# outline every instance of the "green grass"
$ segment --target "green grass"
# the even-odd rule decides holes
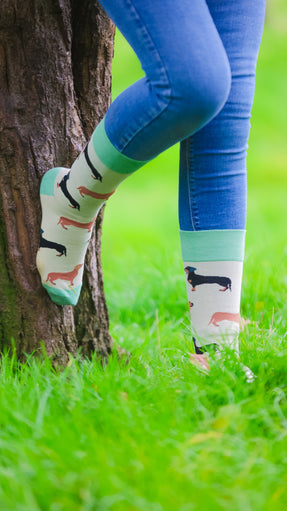
[[[48,359],[45,365],[30,359],[18,369],[5,356],[1,365],[1,436],[0,501],[2,510],[104,510],[157,510],[229,509],[272,510],[286,509],[286,426],[286,399],[283,388],[286,377],[287,353],[276,351],[276,342],[271,335],[269,342],[274,345],[275,353],[262,350],[254,366],[259,374],[255,384],[247,385],[231,361],[223,371],[217,364],[212,366],[210,375],[203,374],[190,366],[185,350],[178,345],[167,349],[138,349],[129,366],[122,364],[114,356],[104,370],[96,360],[79,364],[75,359],[62,374],[52,373]],[[274,367],[268,362],[271,355]]]
[[[286,108],[287,72],[285,54],[287,43],[286,27],[287,11],[283,1],[275,0],[269,10],[259,63],[248,160],[249,184],[247,241],[242,300],[242,314],[253,322],[240,338],[241,360],[252,368],[257,377],[254,383],[247,385],[243,374],[233,356],[224,367],[212,360],[210,374],[201,372],[190,364],[188,354],[191,349],[189,318],[178,236],[177,205],[178,146],[167,151],[123,183],[105,210],[102,253],[106,293],[111,319],[111,331],[116,343],[132,352],[128,366],[113,355],[105,368],[96,360],[81,362],[73,359],[62,373],[51,370],[50,360],[28,357],[26,364],[19,365],[5,354],[1,359],[0,384],[1,399],[0,418],[0,509],[4,511],[188,511],[192,510],[283,511],[287,506],[287,404],[286,397],[287,363],[286,327],[287,309],[287,241],[286,230],[287,208],[287,137]],[[127,45],[119,37],[117,41],[114,89],[115,94],[139,76],[140,69]]]

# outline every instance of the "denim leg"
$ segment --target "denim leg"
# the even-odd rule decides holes
[[[179,223],[182,230],[244,229],[246,221],[246,154],[250,125],[251,109],[254,95],[256,63],[262,34],[265,10],[265,0],[208,0],[207,4],[226,51],[230,63],[232,78],[231,89],[228,99],[220,113],[209,123],[192,136],[181,142],[180,153],[179,198]]]
[[[205,0],[100,0],[103,7],[135,51],[145,72],[145,77],[135,83],[118,96],[108,109],[105,119],[105,129],[108,137],[115,148],[127,156],[139,160],[149,160],[178,141],[197,131],[217,114],[226,101],[230,88],[230,70],[226,53],[207,6]]]

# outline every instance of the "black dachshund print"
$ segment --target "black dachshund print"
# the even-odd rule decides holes
[[[219,290],[221,291],[226,291],[228,288],[231,292],[231,279],[227,277],[215,276],[206,276],[195,274],[196,269],[197,268],[188,266],[184,268],[188,276],[187,277],[188,282],[190,283],[192,287],[192,291],[196,291],[196,286],[203,284],[217,284],[223,288]]]
[[[98,171],[93,165],[89,157],[88,152],[88,144],[87,144],[84,150],[84,154],[86,159],[86,161],[91,170],[93,174],[93,178],[102,182],[102,176]]]
[[[67,188],[67,180],[68,180],[70,176],[69,177],[70,172],[63,177],[63,178],[60,183],[57,183],[57,187],[60,187],[63,193],[69,201],[70,203],[70,207],[80,210],[80,206],[78,202],[71,196]]]
[[[61,244],[47,240],[48,239],[43,238],[42,234],[44,233],[43,229],[41,229],[40,234],[40,239],[39,250],[40,248],[40,247],[52,249],[56,249],[55,250],[60,253],[56,255],[58,256],[67,255],[67,250],[65,246]]]
[[[192,338],[194,345],[196,354],[203,354],[212,350],[217,351],[218,351],[217,346],[219,346],[215,343],[212,343],[204,345],[200,347],[199,348],[196,344],[196,340],[194,337]],[[207,350],[206,348],[207,346]]]

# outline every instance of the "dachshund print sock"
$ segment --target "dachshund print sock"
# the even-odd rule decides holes
[[[133,172],[146,163],[129,158],[118,151],[111,143],[106,134],[103,120],[97,127],[91,139],[70,169],[64,168],[54,168],[46,172],[41,182],[40,193],[42,212],[42,219],[40,241],[36,262],[38,270],[41,276],[42,284],[54,302],[60,305],[76,305],[81,290],[85,256],[95,220],[102,205],[115,191],[116,187]]]
[[[245,234],[245,230],[212,230],[210,231],[180,231],[180,236],[188,299],[191,319],[193,340],[196,353],[202,353],[206,351],[214,350],[219,353],[223,346],[228,346],[239,353],[238,342],[240,311],[240,301]]]

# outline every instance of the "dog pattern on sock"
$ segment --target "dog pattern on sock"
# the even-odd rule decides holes
[[[83,229],[87,229],[89,233],[91,231],[95,221],[95,217],[91,222],[86,223],[82,223],[68,218],[67,217],[63,217],[61,216],[57,225],[61,225],[66,231],[67,229],[66,225],[67,226],[72,226]]]
[[[239,313],[219,312],[215,312],[212,316],[208,324],[209,325],[219,326],[219,323],[223,321],[229,321],[234,322],[239,324],[240,320],[240,315]]]
[[[40,231],[40,241],[38,250],[40,250],[41,247],[44,248],[54,249],[60,253],[56,255],[59,256],[57,257],[64,255],[66,256],[67,254],[67,250],[65,246],[61,244],[51,241],[50,241],[46,239],[42,236],[44,232],[42,228]]]
[[[89,157],[88,152],[88,143],[85,147],[84,151],[84,155],[87,163],[91,170],[93,174],[92,176],[93,178],[102,182],[103,179],[102,176],[92,163]]]
[[[80,269],[83,265],[84,264],[77,264],[72,271],[68,272],[50,272],[47,277],[46,282],[50,282],[50,283],[55,285],[56,283],[55,281],[60,279],[63,280],[69,281],[71,286],[73,286],[74,282],[74,280],[77,276]]]
[[[219,344],[215,343],[206,344],[202,346],[198,346],[196,342],[196,338],[194,337],[192,337],[193,342],[196,354],[203,354],[212,350],[214,351],[218,351],[218,345]]]
[[[92,191],[83,186],[79,186],[78,189],[81,196],[81,197],[88,196],[92,197],[93,198],[102,200],[106,200],[116,191],[114,190],[111,192],[103,194],[95,192]]]
[[[241,262],[225,261],[197,262],[185,261],[184,266],[188,299],[188,303],[193,333],[199,349],[208,344],[213,344],[213,340],[218,340],[218,345],[226,343],[232,345],[239,331],[239,313],[240,303],[238,289],[241,285]]]
[[[187,279],[189,283],[190,283],[192,287],[192,291],[196,291],[196,286],[204,284],[218,284],[218,285],[223,287],[224,288],[219,290],[222,291],[226,291],[228,288],[231,292],[231,279],[227,277],[213,276],[207,276],[195,274],[196,268],[194,267],[187,266],[186,268],[185,266],[185,271],[188,275]]]
[[[56,280],[62,280],[67,281],[70,283],[69,287],[74,285],[74,281],[78,275],[79,271],[83,264],[77,264],[72,271],[50,271],[47,275],[45,282],[56,286]],[[70,227],[86,230],[90,235],[95,222],[96,216],[89,222],[82,222],[72,219],[67,216],[60,216],[57,225],[67,231]],[[76,212],[74,213],[80,212],[80,203],[71,194],[68,189],[68,184],[70,176],[70,170],[57,183],[57,187],[69,201],[69,206]],[[40,240],[38,251],[44,248],[54,249],[58,252],[57,257],[64,255],[67,256],[67,249],[65,245],[52,241],[47,240],[43,236],[43,229],[41,229]],[[115,189],[110,192],[103,193],[95,192],[82,185],[76,188],[83,199],[86,196],[90,197],[95,200],[106,201],[109,197],[115,193]],[[103,182],[103,178],[102,176],[93,165],[90,160],[88,154],[87,145],[83,152],[89,167],[93,173],[92,177],[98,181]],[[87,242],[89,242],[90,236]]]
[[[69,178],[70,172],[68,172],[62,179],[60,182],[61,183],[57,183],[57,187],[60,187],[62,191],[65,196],[69,201],[70,202],[69,206],[80,211],[80,205],[70,194],[67,187],[67,182]]]

